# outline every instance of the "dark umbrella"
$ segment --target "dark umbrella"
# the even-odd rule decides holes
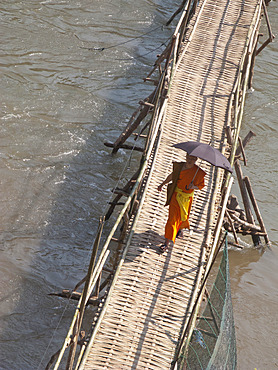
[[[233,171],[230,163],[226,157],[218,150],[207,144],[206,144],[199,142],[191,141],[187,141],[189,142],[184,142],[176,144],[173,145],[173,147],[186,151],[189,155],[195,156],[203,160],[208,162],[217,167],[219,167],[227,170],[232,173]]]

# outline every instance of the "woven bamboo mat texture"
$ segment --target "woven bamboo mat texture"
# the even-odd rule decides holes
[[[251,0],[206,0],[196,28],[189,43],[185,42],[183,52],[179,60],[173,80],[163,121],[162,135],[153,162],[153,169],[147,185],[140,214],[132,241],[112,295],[109,305],[88,355],[84,360],[85,369],[169,369],[175,352],[177,341],[190,310],[190,305],[198,288],[196,283],[199,275],[203,270],[202,248],[208,228],[208,218],[212,221],[211,226],[213,231],[219,210],[220,190],[223,174],[223,170],[217,170],[204,162],[198,164],[207,172],[205,189],[195,192],[192,210],[190,217],[191,229],[183,239],[177,239],[173,249],[162,255],[158,253],[158,246],[163,242],[164,228],[167,219],[168,207],[164,207],[166,191],[158,192],[157,187],[172,170],[172,162],[184,160],[185,153],[171,147],[174,143],[191,140],[202,141],[221,149],[224,141],[224,132],[229,100],[237,74],[239,62],[243,52],[249,27],[252,21],[257,1]]]

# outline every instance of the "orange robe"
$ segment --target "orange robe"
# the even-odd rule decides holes
[[[189,201],[188,214],[186,221],[181,221],[181,216],[180,207],[176,199],[177,192],[175,191],[172,196],[169,206],[169,210],[168,219],[165,228],[165,238],[172,240],[174,243],[178,230],[181,228],[191,228],[188,220],[190,213],[192,202],[193,197],[191,197]],[[177,185],[178,188],[187,193],[191,193],[192,189],[186,191],[186,186],[188,187],[194,177],[193,184],[196,185],[201,190],[205,186],[204,179],[206,173],[195,164],[192,168],[183,170],[180,173]],[[196,175],[194,179],[195,172]]]

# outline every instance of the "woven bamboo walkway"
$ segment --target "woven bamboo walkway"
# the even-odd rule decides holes
[[[184,154],[180,151],[170,148],[172,144],[183,141],[194,140],[209,143],[223,151],[229,99],[237,76],[239,62],[242,56],[249,28],[254,16],[257,0],[204,0],[199,6],[198,27],[194,28],[196,13],[194,18],[175,71],[164,117],[162,133],[153,161],[153,165],[142,200],[142,206],[128,252],[120,272],[106,312],[91,347],[85,353],[81,367],[88,369],[169,369],[174,355],[178,337],[191,309],[203,271],[203,266],[213,239],[213,232],[219,211],[220,193],[224,171],[216,169],[202,162],[201,167],[207,172],[205,188],[201,191],[196,191],[191,214],[191,232],[182,240],[177,240],[173,249],[162,255],[157,252],[158,246],[162,243],[168,208],[164,207],[166,191],[158,192],[157,187],[172,170],[172,160],[184,160]]]

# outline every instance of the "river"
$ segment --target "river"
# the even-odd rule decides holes
[[[162,27],[179,5],[180,1],[81,0],[2,0],[0,12],[1,54],[1,93],[0,178],[1,184],[0,239],[0,369],[19,370],[42,369],[61,345],[70,324],[75,304],[49,295],[64,288],[71,289],[85,275],[91,248],[99,219],[124,168],[123,183],[136,171],[140,155],[121,150],[113,157],[103,141],[114,141],[124,127],[141,99],[145,98],[154,88],[143,81],[173,31],[174,26]],[[252,92],[248,92],[242,129],[242,137],[251,129],[257,134],[246,149],[248,163],[244,171],[250,178],[273,246],[262,252],[253,248],[248,238],[243,240],[247,247],[241,251],[230,250],[230,268],[238,350],[238,369],[278,369],[277,338],[278,272],[278,228],[277,224],[278,174],[276,159],[278,155],[277,94],[278,47],[276,39],[257,57]],[[278,34],[278,2],[272,2],[267,6],[274,34]],[[268,34],[265,25],[262,33]]]

